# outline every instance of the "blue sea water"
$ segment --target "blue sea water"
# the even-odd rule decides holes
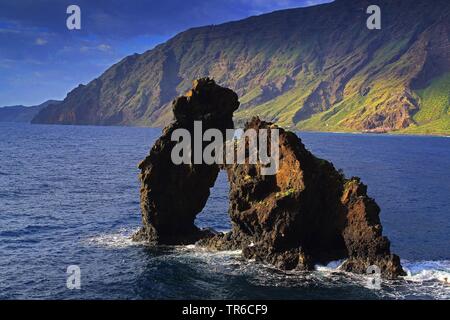
[[[450,299],[450,286],[443,283],[450,275],[450,139],[445,137],[427,137],[317,133],[298,133],[306,146],[318,156],[330,160],[348,176],[360,176],[369,187],[369,195],[375,198],[382,209],[381,216],[385,234],[391,239],[393,251],[400,255],[409,275],[400,281],[383,281],[380,290],[371,289],[365,276],[349,274],[338,270],[338,262],[325,266],[318,266],[315,272],[282,272],[269,266],[242,259],[238,251],[210,253],[194,246],[153,248],[131,242],[130,235],[140,226],[138,170],[136,166],[146,155],[160,133],[159,129],[117,127],[55,126],[0,123],[0,299],[295,299]],[[228,187],[225,175],[221,173],[206,207],[197,219],[198,225],[223,230],[231,228],[227,212],[227,197]],[[68,265],[78,265],[81,270],[81,290],[69,290],[66,286]]]

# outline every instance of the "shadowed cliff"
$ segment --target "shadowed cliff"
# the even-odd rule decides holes
[[[306,8],[285,10],[219,25],[191,29],[181,33],[165,43],[147,52],[130,56],[113,66],[97,79],[72,91],[60,106],[44,108],[34,119],[33,123],[164,126],[172,119],[170,100],[188,89],[192,80],[208,75],[238,93],[241,98],[241,107],[235,115],[236,120],[243,122],[256,113],[264,119],[285,126],[306,130],[337,131],[365,131],[382,132],[396,130],[401,132],[446,134],[450,132],[450,2],[446,0],[386,0],[368,1],[364,0],[342,1]],[[366,8],[372,4],[378,4],[382,11],[382,30],[368,30]]]

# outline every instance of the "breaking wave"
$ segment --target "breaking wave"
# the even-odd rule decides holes
[[[133,241],[131,236],[138,231],[138,228],[133,229],[127,228],[122,228],[112,233],[105,233],[92,237],[83,240],[82,243],[88,246],[93,246],[109,248],[124,248],[132,246],[137,246],[142,245],[142,243]]]
[[[408,275],[405,278],[405,280],[417,282],[425,282],[430,281],[437,280],[445,284],[447,283],[450,291],[450,260],[432,261],[410,262],[406,260],[402,262],[404,268]]]
[[[164,253],[154,258],[168,263],[173,262],[188,263],[195,266],[199,272],[224,276],[246,277],[247,281],[258,286],[282,288],[314,288],[318,287],[331,292],[335,290],[369,290],[374,298],[385,299],[450,299],[450,260],[434,261],[414,261],[402,260],[402,264],[408,275],[399,280],[391,281],[382,279],[381,290],[368,289],[369,276],[348,273],[340,270],[343,260],[331,262],[325,266],[318,265],[315,272],[287,271],[281,271],[269,265],[243,259],[241,250],[227,251],[213,251],[192,245],[174,246],[163,249]],[[115,232],[103,234],[84,240],[85,245],[100,247],[118,249],[122,248],[143,246],[143,243],[132,242],[131,236],[138,229],[127,229],[123,228]]]

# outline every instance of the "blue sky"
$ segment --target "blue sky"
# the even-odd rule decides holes
[[[0,106],[13,105],[35,105],[50,99],[63,99],[70,90],[81,83],[86,83],[97,77],[110,66],[124,57],[134,53],[141,53],[168,39],[177,33],[191,27],[220,23],[281,9],[314,5],[331,0],[127,0],[0,0]],[[66,26],[66,8],[73,3],[81,8],[81,30],[68,30]]]

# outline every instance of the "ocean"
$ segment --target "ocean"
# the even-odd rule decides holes
[[[348,176],[359,176],[368,187],[368,193],[380,205],[384,234],[390,238],[393,252],[399,255],[408,274],[403,280],[382,281],[380,289],[371,288],[368,277],[339,271],[339,260],[312,272],[283,272],[270,266],[242,259],[239,251],[225,252],[209,252],[194,246],[152,248],[130,240],[130,235],[140,227],[138,164],[148,153],[160,130],[148,128],[40,125],[0,122],[0,299],[450,299],[450,284],[445,284],[445,277],[450,281],[450,139],[446,137],[432,137],[298,132],[304,143],[315,155],[331,161]],[[225,231],[231,228],[227,214],[228,186],[225,174],[221,172],[206,206],[195,222],[200,226]],[[67,289],[67,267],[76,264],[81,270],[81,289]]]

